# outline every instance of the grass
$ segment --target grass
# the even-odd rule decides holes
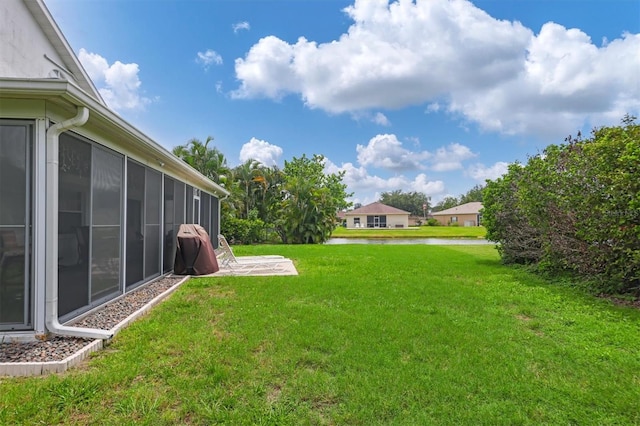
[[[341,238],[485,238],[486,234],[486,228],[482,227],[429,226],[423,226],[419,227],[414,227],[398,229],[397,228],[385,229],[380,228],[350,229],[339,227],[332,233],[332,237]]]
[[[232,424],[295,425],[305,424],[366,425],[537,425],[541,424],[618,425],[640,424],[640,312],[582,294],[569,287],[553,286],[521,270],[503,267],[492,246],[367,245],[337,245],[333,246],[271,246],[235,247],[236,254],[282,254],[295,260],[300,275],[292,277],[229,277],[192,279],[148,315],[119,334],[107,349],[96,354],[90,362],[65,374],[41,378],[0,379],[0,424],[35,424],[192,425]]]

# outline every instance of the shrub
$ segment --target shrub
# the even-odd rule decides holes
[[[221,232],[228,239],[238,243],[249,244],[263,242],[265,239],[265,225],[263,221],[259,219],[240,219],[232,217],[229,217],[221,223]]]
[[[484,192],[483,222],[487,229],[487,239],[500,243],[499,248],[503,261],[510,263],[535,263],[539,270],[549,272],[569,272],[586,279],[600,283],[598,291],[608,293],[623,292],[640,294],[640,167],[640,126],[634,123],[635,117],[625,117],[622,126],[594,129],[589,139],[567,137],[563,145],[549,145],[542,154],[530,158],[526,165],[515,164],[509,167],[508,173],[495,181],[489,181]]]

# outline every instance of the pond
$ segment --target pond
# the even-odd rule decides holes
[[[325,244],[331,245],[340,244],[382,244],[405,245],[414,244],[437,245],[492,245],[496,243],[481,239],[458,239],[436,238],[329,238]]]

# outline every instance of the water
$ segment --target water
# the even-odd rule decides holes
[[[403,245],[414,244],[437,245],[492,245],[496,243],[482,239],[456,239],[434,238],[329,238],[325,244],[331,245],[338,244],[384,244]]]

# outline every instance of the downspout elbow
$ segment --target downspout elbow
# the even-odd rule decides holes
[[[59,136],[66,130],[84,125],[89,117],[89,109],[83,106],[79,106],[76,116],[51,126],[46,132],[46,176],[47,180],[46,203],[48,213],[46,219],[46,241],[45,274],[46,299],[45,308],[45,323],[49,333],[75,337],[101,339],[109,339],[114,335],[111,331],[96,329],[64,326],[58,322],[58,216],[59,174]]]

